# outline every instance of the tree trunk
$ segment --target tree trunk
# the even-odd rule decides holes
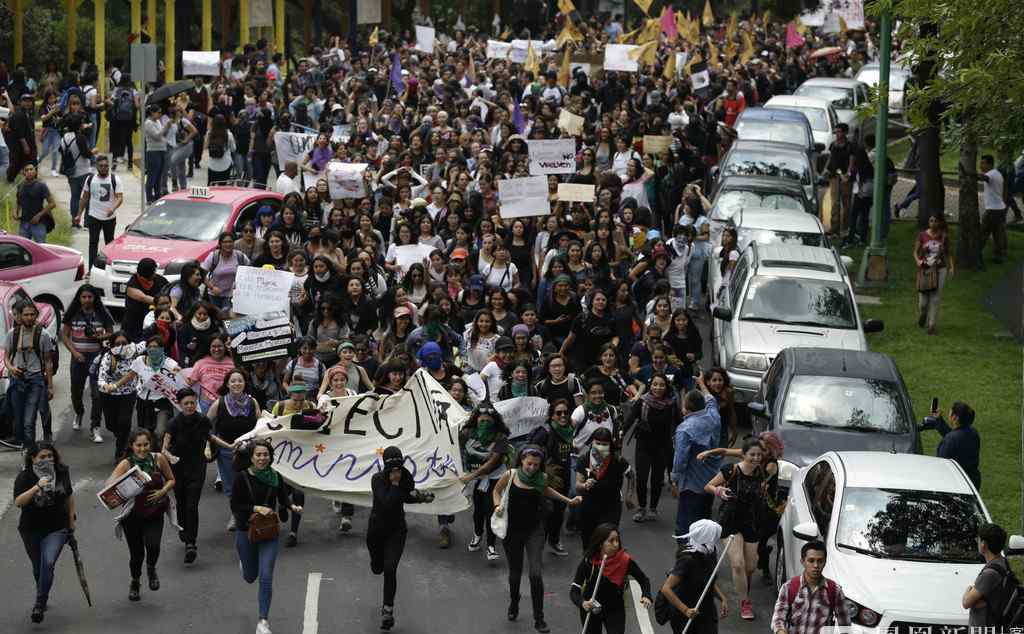
[[[941,104],[933,103],[927,114],[928,125],[920,130],[918,153],[918,168],[920,172],[920,187],[917,218],[919,230],[926,228],[929,216],[939,216],[944,215],[945,190],[942,178],[940,163],[941,145],[941,116],[943,109]],[[937,68],[933,62],[927,61],[919,64],[914,68],[914,82],[920,86],[927,85],[933,78]],[[933,23],[922,23],[919,33],[923,37],[936,37],[938,32],[937,26]]]
[[[977,171],[977,143],[969,139],[961,145],[958,169],[959,183],[959,236],[956,249],[956,261],[958,266],[974,270],[983,268],[981,253],[982,249],[980,216],[979,211]]]

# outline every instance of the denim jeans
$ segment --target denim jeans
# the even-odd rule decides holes
[[[43,222],[32,224],[26,219],[22,219],[19,226],[19,235],[40,244],[46,243],[46,228]]]
[[[684,535],[689,532],[691,524],[701,519],[710,519],[714,497],[709,494],[680,489],[679,493],[676,520],[676,535]]]
[[[28,377],[12,377],[7,397],[11,400],[15,437],[16,441],[26,447],[34,446],[36,437],[36,428],[35,421],[42,401],[47,399],[46,382],[43,374],[39,373]]]
[[[58,168],[58,163],[60,155],[59,148],[61,137],[59,131],[55,128],[44,128],[42,136],[42,147],[39,162],[41,168],[46,155],[50,155],[51,161],[51,171],[56,171]]]
[[[165,171],[169,174],[171,182],[171,191],[179,191],[188,188],[187,175],[187,165],[192,146],[190,144],[177,147],[169,151],[166,159],[167,167]]]
[[[100,401],[96,377],[90,375],[89,371],[94,359],[99,353],[83,353],[83,361],[79,362],[72,358],[69,364],[70,384],[72,405],[76,415],[84,415],[85,409],[83,397],[86,383],[88,380],[91,405],[90,420],[90,427],[94,429],[100,427],[101,422],[102,408]]]
[[[79,210],[81,195],[87,175],[75,177],[68,177],[68,182],[70,191],[69,210],[72,220],[78,214]]]
[[[233,454],[233,450],[221,447],[218,447],[216,455],[216,461],[218,473],[222,483],[225,496],[230,499],[232,494],[234,478],[234,471],[232,467]]]
[[[164,170],[164,164],[166,156],[166,151],[162,150],[153,151],[148,149],[145,154],[146,182],[145,186],[146,202],[152,203],[159,199],[162,186],[160,180]]]
[[[26,552],[31,560],[34,578],[36,582],[36,605],[46,607],[48,598],[54,579],[54,569],[63,548],[68,539],[68,532],[65,528],[46,534],[28,530],[19,529]]]
[[[275,538],[254,544],[250,543],[248,537],[248,531],[239,529],[235,533],[235,539],[236,549],[241,565],[243,581],[250,584],[259,579],[258,598],[259,618],[268,619],[272,596],[273,574],[279,547],[279,539]]]
[[[703,287],[703,280],[704,270],[707,264],[708,259],[701,257],[691,257],[687,265],[686,274],[686,288],[688,292],[688,308],[693,310],[702,308],[704,304]]]

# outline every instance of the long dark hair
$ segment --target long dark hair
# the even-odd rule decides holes
[[[600,553],[603,544],[613,532],[618,532],[620,540],[620,550],[623,548],[621,532],[617,524],[603,523],[593,529],[590,541],[584,554],[584,559],[589,560]]]
[[[66,322],[82,313],[81,300],[81,295],[86,292],[92,293],[93,297],[93,312],[103,321],[113,322],[112,317],[102,301],[99,289],[89,283],[85,283],[79,287],[69,305],[64,315],[64,322]]]
[[[26,447],[26,452],[24,458],[24,465],[25,469],[30,471],[32,467],[32,459],[42,451],[47,450],[51,451],[54,457],[54,461],[55,469],[59,472],[68,468],[62,461],[60,454],[53,443],[48,441],[41,441],[30,446]]]

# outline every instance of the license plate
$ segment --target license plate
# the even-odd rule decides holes
[[[125,297],[126,293],[127,284],[125,283],[114,282],[112,285],[112,289],[115,296],[120,297]]]

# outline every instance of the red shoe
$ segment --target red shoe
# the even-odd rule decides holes
[[[740,615],[742,619],[747,620],[754,620],[755,618],[754,612],[752,607],[752,603],[749,599],[745,599],[740,601]]]

